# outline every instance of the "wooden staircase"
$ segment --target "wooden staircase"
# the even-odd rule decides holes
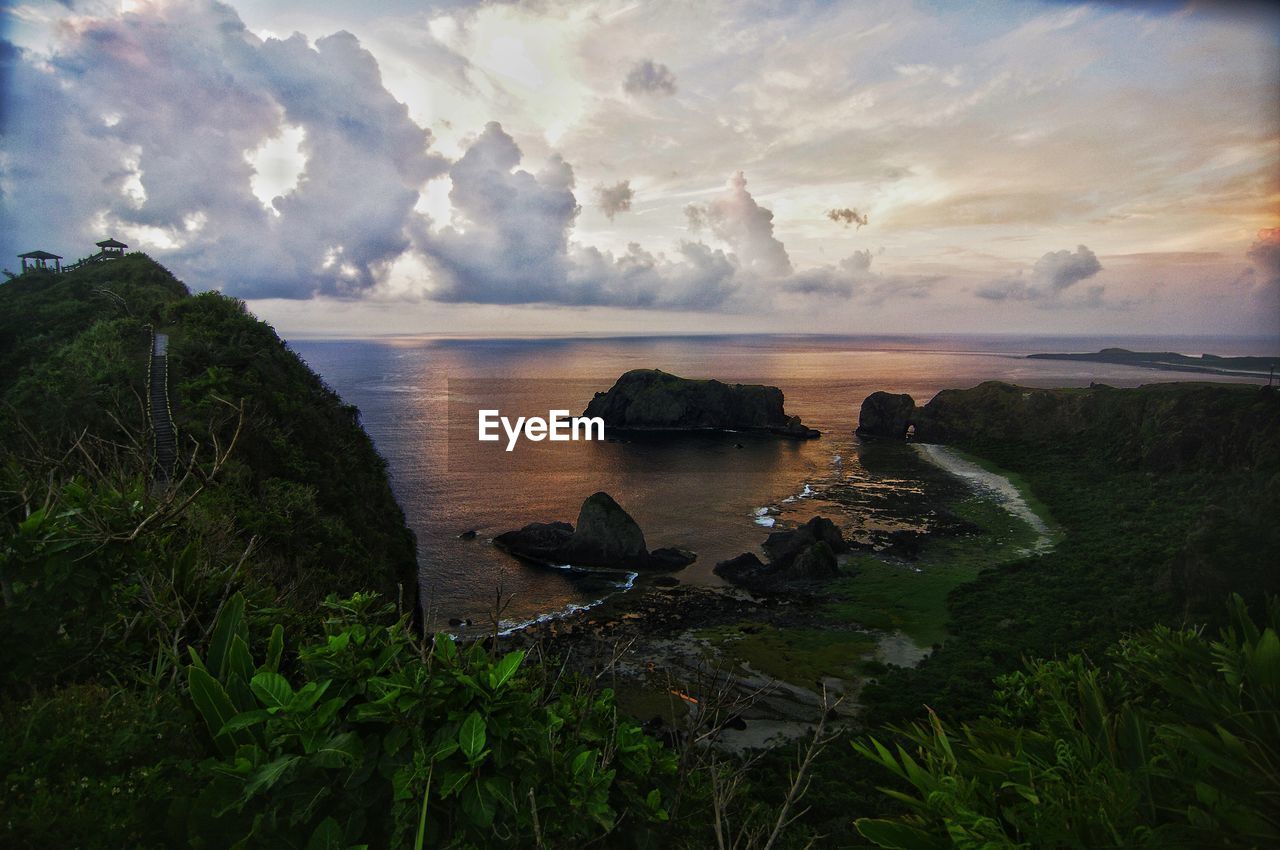
[[[176,430],[173,423],[168,391],[168,360],[167,356],[168,334],[153,333],[148,388],[148,410],[153,442],[153,487],[159,489],[166,488],[172,479],[177,458],[177,439]]]

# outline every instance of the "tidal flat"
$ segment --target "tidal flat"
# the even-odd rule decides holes
[[[947,639],[947,594],[980,572],[1046,550],[1058,536],[1052,519],[1023,482],[988,463],[939,447],[869,441],[857,447],[860,462],[849,476],[838,470],[828,480],[807,488],[803,498],[787,497],[767,507],[778,528],[795,526],[814,516],[827,516],[839,525],[854,549],[838,558],[840,576],[820,586],[808,585],[766,594],[655,581],[650,575],[640,578],[632,590],[569,617],[531,625],[503,639],[514,645],[540,644],[546,653],[564,658],[578,672],[607,677],[625,711],[658,727],[703,708],[689,694],[714,692],[735,710],[735,724],[720,735],[723,746],[740,751],[802,736],[820,716],[825,695],[842,721],[853,721],[861,708],[859,696],[864,686],[894,667],[912,667]]]

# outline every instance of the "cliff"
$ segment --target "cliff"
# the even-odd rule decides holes
[[[993,381],[964,390],[943,390],[921,408],[909,397],[875,393],[864,402],[857,432],[877,436],[904,436],[903,420],[914,427],[915,440],[937,443],[965,443],[975,441],[999,441],[1032,444],[1051,442],[1078,446],[1081,450],[1105,455],[1110,462],[1157,472],[1188,470],[1280,471],[1280,393],[1253,385],[1182,383],[1160,383],[1124,390],[1101,385],[1075,389],[1035,389]]]
[[[760,385],[726,384],[716,380],[695,380],[683,378],[653,369],[636,369],[623,374],[608,392],[597,393],[584,412],[583,416],[603,418],[606,429],[629,431],[751,431],[803,439],[816,438],[820,433],[803,425],[797,417],[785,414],[783,392],[776,387]]]
[[[240,301],[211,292],[194,296],[162,266],[140,253],[61,275],[27,275],[0,286],[0,421],[5,433],[22,434],[51,453],[81,434],[96,445],[115,446],[113,458],[38,472],[50,482],[78,475],[97,487],[125,488],[147,468],[147,371],[151,328],[168,334],[169,395],[178,434],[180,497],[193,494],[190,506],[169,530],[197,548],[199,558],[224,565],[242,560],[238,580],[270,591],[283,605],[302,610],[330,594],[373,589],[411,609],[417,596],[416,544],[389,486],[384,462],[360,425],[358,409],[346,404],[286,346],[271,327],[251,316]],[[14,459],[13,475],[27,476],[25,449],[7,440],[2,459]],[[230,445],[240,423],[236,445],[217,474],[210,477],[214,454]],[[235,409],[243,401],[243,423]]]

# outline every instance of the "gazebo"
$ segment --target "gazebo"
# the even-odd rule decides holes
[[[50,269],[48,261],[54,261],[53,269],[60,272],[61,268],[60,261],[62,257],[43,250],[37,250],[18,255],[22,261],[22,272]]]
[[[112,238],[95,243],[100,249],[100,256],[103,258],[114,258],[123,257],[127,245]]]

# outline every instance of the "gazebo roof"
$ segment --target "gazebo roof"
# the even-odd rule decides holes
[[[96,243],[97,246],[103,248],[127,248],[127,245],[112,238],[110,238]]]
[[[59,260],[63,257],[41,250],[37,250],[19,255],[19,259],[39,259],[50,260],[48,259]]]

